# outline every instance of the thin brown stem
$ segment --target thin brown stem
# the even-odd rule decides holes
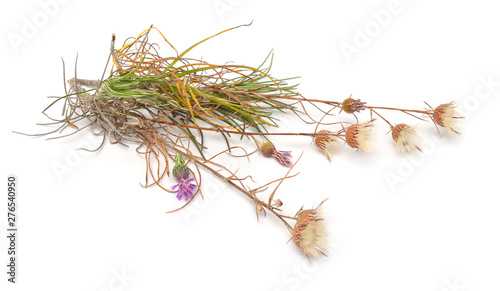
[[[157,119],[153,119],[150,121],[164,124],[171,125],[178,127],[190,128],[207,131],[218,132],[233,134],[239,134],[249,136],[265,136],[269,135],[284,136],[315,136],[319,133],[305,133],[301,132],[297,133],[285,132],[278,133],[260,132],[250,132],[234,131],[225,129],[221,129],[210,127],[203,127],[195,125],[191,125],[178,123],[169,122],[164,120]]]
[[[277,190],[281,184],[285,179],[281,179],[281,180],[273,191],[269,197],[268,202],[269,205],[271,205],[272,201]],[[290,168],[286,174],[284,178],[286,178],[294,167],[298,162],[301,158],[303,154],[303,151],[302,154],[300,156]]]
[[[430,114],[431,112],[427,110],[422,110],[408,109],[404,109],[389,107],[368,106],[366,106],[366,107],[366,108],[371,109],[377,109],[392,110],[404,112],[409,112],[425,114]]]
[[[297,100],[298,101],[306,101],[310,102],[327,104],[332,105],[339,105],[343,102],[325,100],[317,99],[306,99],[295,97],[284,96],[280,96],[275,99]],[[371,109],[377,109],[392,110],[405,112],[409,112],[425,114],[429,114],[432,113],[428,110],[405,109],[391,107],[373,106],[368,106],[367,104],[366,108]]]
[[[391,129],[393,128],[393,125],[382,116],[377,112],[373,109],[370,109],[370,110],[381,118],[387,123],[388,123]]]
[[[293,229],[288,222],[284,219],[283,215],[276,212],[272,206],[259,199],[249,191],[238,185],[232,181],[227,179],[224,175],[220,174],[219,172],[207,165],[207,163],[199,160],[198,158],[188,154],[172,146],[167,146],[171,149],[185,156],[191,157],[193,162],[209,171],[215,176],[225,181],[239,191],[245,195],[257,204],[262,206],[272,213],[282,221],[288,229],[291,234]]]

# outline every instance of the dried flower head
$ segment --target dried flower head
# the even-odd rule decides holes
[[[367,103],[365,102],[361,102],[360,99],[354,100],[356,99],[351,98],[352,94],[349,98],[345,99],[342,103],[342,110],[347,113],[351,114],[355,112],[359,112],[362,110],[366,109],[365,104]]]
[[[392,138],[397,144],[398,149],[403,153],[406,152],[411,152],[416,149],[421,151],[420,146],[421,138],[417,135],[415,126],[411,126],[406,124],[398,124],[392,128]]]
[[[293,230],[292,238],[295,245],[301,249],[308,258],[310,256],[317,257],[321,254],[327,256],[325,252],[328,245],[327,234],[324,223],[324,219],[322,216],[321,206],[325,200],[316,208],[308,210],[302,210],[297,217],[297,222]]]
[[[354,124],[348,127],[346,131],[346,142],[350,147],[359,149],[368,153],[371,149],[371,141],[372,137],[371,132],[371,128],[373,125],[372,120],[359,124]]]
[[[330,162],[332,157],[336,151],[337,145],[337,138],[336,134],[330,131],[326,130],[320,130],[313,138],[316,146],[324,152]]]
[[[436,124],[446,129],[448,133],[454,132],[459,135],[461,133],[457,131],[458,129],[458,119],[462,119],[466,117],[458,116],[457,106],[454,100],[452,102],[445,104],[440,105],[434,109],[432,118]]]
[[[292,156],[290,151],[280,151],[276,150],[274,144],[268,141],[266,142],[258,142],[259,151],[265,156],[268,157],[273,157],[283,166],[288,167],[292,167],[293,164],[291,160]]]
[[[283,206],[283,202],[279,199],[278,198],[275,202],[276,207],[278,207],[278,208],[282,206]]]
[[[173,175],[179,183],[173,186],[172,185],[172,190],[179,189],[176,198],[181,200],[183,196],[186,201],[193,197],[193,192],[197,189],[197,185],[193,183],[196,180],[193,178],[189,179],[190,173],[182,156],[178,152],[174,159],[174,167],[172,173]]]

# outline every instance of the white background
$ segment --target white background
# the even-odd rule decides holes
[[[2,180],[13,172],[19,179],[18,284],[6,283],[6,190],[1,191],[0,290],[194,290],[198,288],[217,290],[500,290],[500,201],[498,187],[498,115],[500,88],[500,7],[493,1],[259,1],[231,0],[181,1],[70,1],[44,8],[43,1],[5,1],[1,10],[2,86]],[[49,129],[34,124],[47,121],[41,113],[51,100],[45,97],[63,95],[61,56],[66,62],[68,78],[72,77],[74,58],[79,53],[78,75],[90,79],[100,78],[108,54],[110,35],[115,32],[119,43],[155,24],[180,51],[213,33],[254,20],[253,25],[223,34],[192,51],[189,56],[221,64],[228,61],[257,66],[271,49],[275,50],[274,77],[301,76],[299,90],[306,97],[341,101],[351,94],[373,105],[421,109],[426,101],[433,106],[456,100],[467,117],[462,126],[463,134],[438,136],[431,122],[421,122],[403,114],[386,114],[393,122],[417,124],[426,143],[425,154],[410,158],[398,154],[383,122],[377,120],[375,149],[370,155],[343,146],[331,165],[307,138],[274,138],[277,148],[294,152],[294,158],[305,152],[295,170],[301,175],[282,184],[277,196],[285,202],[285,210],[292,215],[302,205],[310,209],[326,198],[325,215],[331,239],[329,257],[309,262],[289,240],[288,232],[274,216],[255,220],[254,207],[244,196],[208,175],[204,177],[206,200],[199,198],[186,210],[171,214],[163,213],[181,205],[173,195],[156,188],[144,189],[144,159],[131,148],[107,144],[102,151],[90,155],[74,149],[97,142],[87,134],[51,141],[12,134],[13,130],[38,134]],[[250,165],[240,159],[232,166],[253,173],[258,186],[287,172],[274,161],[255,154]],[[58,176],[53,167],[60,162],[72,170]],[[347,58],[341,47],[354,46],[357,51]],[[298,129],[285,118],[283,129]],[[354,121],[351,116],[339,115],[338,120]],[[173,53],[161,42],[165,56]],[[366,113],[359,115],[362,120],[369,118]],[[28,32],[28,22],[36,27]],[[494,82],[485,87],[485,79]],[[164,186],[174,182],[166,179]]]

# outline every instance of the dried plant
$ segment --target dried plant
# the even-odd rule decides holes
[[[283,181],[297,176],[291,172],[301,157],[293,161],[290,151],[278,151],[269,139],[274,136],[300,136],[312,138],[316,147],[331,161],[342,141],[352,148],[369,151],[373,144],[371,129],[375,123],[374,114],[388,123],[398,147],[403,153],[420,148],[415,127],[402,124],[394,126],[377,111],[384,110],[398,111],[422,120],[430,119],[438,126],[446,128],[448,132],[458,133],[455,120],[459,119],[454,102],[423,110],[371,106],[359,99],[348,98],[341,102],[306,98],[296,91],[297,86],[287,83],[295,78],[279,79],[272,77],[270,73],[273,57],[272,51],[258,67],[231,64],[217,65],[201,60],[185,57],[191,50],[208,40],[238,26],[221,32],[196,43],[179,54],[175,48],[156,27],[151,27],[134,38],[127,39],[122,47],[115,49],[115,36],[112,37],[110,57],[113,67],[108,77],[100,80],[85,80],[76,76],[68,81],[69,89],[65,86],[66,94],[53,102],[45,109],[44,113],[55,104],[63,102],[63,118],[57,119],[51,118],[52,122],[46,125],[58,125],[57,129],[45,134],[60,133],[71,128],[73,134],[88,129],[103,138],[100,148],[108,139],[111,144],[137,145],[137,151],[145,155],[146,167],[146,188],[155,185],[176,195],[177,199],[187,201],[183,206],[170,212],[174,212],[187,206],[198,194],[202,197],[201,174],[203,169],[227,183],[250,199],[255,205],[257,217],[270,212],[281,221],[289,232],[295,244],[307,257],[324,255],[327,248],[327,236],[320,206],[314,209],[300,210],[293,216],[283,214],[283,201],[274,197]],[[243,151],[244,155],[235,158],[250,160],[251,154],[257,151],[266,157],[274,157],[281,165],[289,168],[287,174],[257,187],[250,187],[251,176],[242,177],[222,164],[215,162],[216,157],[237,150]],[[278,121],[274,114],[278,112],[290,113],[303,123],[316,127],[312,132],[269,132],[270,127],[280,129]],[[370,112],[370,118],[367,122],[351,124],[343,121],[327,123],[323,121],[326,117],[332,117],[334,108],[356,117],[364,111]],[[218,154],[206,157],[206,149],[212,146],[203,137],[211,132],[220,134],[227,146],[223,149],[216,148]],[[159,45],[149,41],[151,31],[156,31],[175,52],[175,56],[164,57],[159,54]],[[178,184],[165,186],[162,182],[170,173]],[[235,138],[244,142],[245,146],[233,145]]]

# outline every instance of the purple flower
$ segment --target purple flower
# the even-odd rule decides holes
[[[183,196],[186,201],[192,198],[194,194],[193,193],[197,188],[197,184],[192,184],[192,182],[196,182],[194,178],[189,179],[185,179],[183,177],[179,179],[179,183],[173,186],[172,189],[173,190],[179,189],[176,197],[180,200],[181,200]]]
[[[182,200],[183,196],[186,201],[192,198],[194,194],[193,192],[197,189],[195,178],[188,179],[190,175],[190,173],[182,156],[178,152],[174,159],[173,175],[179,183],[173,186],[172,191],[178,189],[177,199]]]
[[[292,161],[291,160],[292,156],[291,151],[278,151],[278,152],[275,156],[275,157],[282,166],[288,167],[292,167],[293,165]]]
[[[275,145],[270,142],[258,142],[259,148],[259,150],[264,156],[269,157],[273,157],[283,166],[287,167],[291,167],[293,166],[293,162],[291,161],[292,155],[291,156],[291,151],[280,151],[276,150]]]

